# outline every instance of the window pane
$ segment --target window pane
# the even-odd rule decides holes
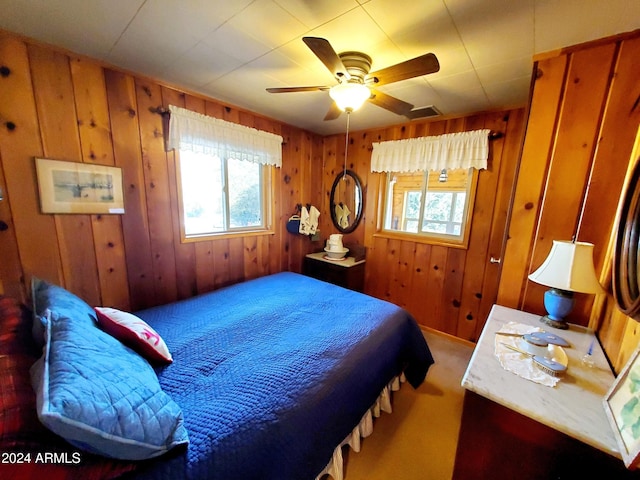
[[[407,220],[405,224],[405,228],[403,230],[408,232],[417,233],[418,231],[418,221],[416,220]]]
[[[421,192],[407,192],[407,197],[406,201],[407,203],[406,208],[406,212],[405,216],[408,218],[413,218],[417,219],[419,216],[421,197]]]
[[[186,236],[224,231],[224,201],[222,163],[219,159],[189,151],[180,151],[180,170],[185,232]]]
[[[234,159],[221,159],[214,154],[195,153],[189,150],[180,150],[176,158],[180,200],[181,202],[180,216],[182,229],[182,241],[196,241],[226,234],[256,234],[269,233],[271,192],[269,181],[271,174],[269,167],[262,164]]]
[[[431,192],[427,192],[427,201],[424,214],[424,220],[431,220],[450,221],[451,208],[453,193],[451,192],[443,192],[437,193]]]
[[[423,225],[423,230],[427,232],[443,234],[447,233],[446,230],[446,224],[442,223],[425,222]]]
[[[386,211],[384,225],[384,229],[417,232],[420,208],[421,206],[423,186],[425,176],[424,172],[395,172],[389,175],[387,194]]]
[[[465,230],[464,225],[473,179],[472,170],[449,170],[446,176],[441,176],[439,171],[430,173],[420,172],[392,172],[388,174],[383,227],[386,230],[402,231],[427,236],[432,235],[458,237],[451,240],[459,243]]]
[[[423,221],[423,231],[432,233],[445,234],[454,234],[454,226],[451,222],[452,208],[451,209],[454,196],[454,192],[428,192]]]
[[[262,225],[261,188],[261,165],[255,163],[232,159],[228,161],[228,170],[230,217],[230,228],[236,228]]]
[[[454,215],[453,220],[456,222],[461,223],[463,218],[464,208],[466,200],[466,192],[456,192]]]

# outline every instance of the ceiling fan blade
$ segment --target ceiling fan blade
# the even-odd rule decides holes
[[[366,77],[365,83],[375,83],[375,85],[382,85],[425,75],[439,71],[440,67],[436,56],[431,52],[426,54],[374,72],[370,72]]]
[[[376,90],[372,90],[372,95],[369,100],[372,103],[399,115],[406,115],[413,109],[413,105],[403,101],[395,97],[388,95]]]
[[[266,88],[267,92],[272,93],[282,93],[295,92],[318,91],[325,91],[331,88],[327,86],[304,86],[302,87],[282,87]]]
[[[333,101],[327,113],[324,118],[324,121],[333,120],[337,118],[341,115],[342,112],[335,102],[336,101]]]
[[[315,37],[303,37],[304,42],[322,62],[326,66],[336,79],[340,80],[344,79],[349,80],[350,76],[341,59],[327,40],[323,38]]]

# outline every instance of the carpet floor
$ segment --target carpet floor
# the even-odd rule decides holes
[[[406,382],[399,391],[393,393],[393,414],[384,413],[374,421],[374,434],[363,440],[361,452],[357,453],[345,449],[345,480],[450,480],[452,475],[462,411],[464,389],[459,385],[473,351],[473,345],[434,331],[423,331],[436,363],[429,370],[426,380],[416,391]]]

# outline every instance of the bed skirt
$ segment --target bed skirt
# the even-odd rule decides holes
[[[374,404],[366,412],[358,424],[352,431],[334,450],[332,457],[326,466],[314,480],[320,480],[326,474],[330,475],[334,480],[343,480],[344,476],[342,447],[349,445],[353,451],[359,452],[361,448],[361,439],[367,437],[373,433],[373,419],[380,416],[381,412],[392,413],[391,392],[399,390],[402,383],[406,381],[404,374],[395,377],[385,386]]]

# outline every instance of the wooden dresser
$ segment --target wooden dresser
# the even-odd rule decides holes
[[[571,325],[569,330],[556,330],[539,323],[539,316],[508,308],[494,305],[463,377],[462,386],[466,389],[460,433],[454,469],[453,479],[513,479],[640,478],[640,472],[630,472],[624,466],[612,431],[602,404],[603,399],[615,379],[597,339],[592,352],[593,367],[585,366],[581,361],[595,335],[583,327]],[[538,384],[504,369],[495,354],[495,335],[509,321],[543,328],[564,337],[572,346],[565,348],[568,358],[568,370],[554,388]]]
[[[303,274],[356,291],[363,292],[364,288],[364,276],[365,260],[355,261],[353,257],[347,257],[343,260],[338,261],[326,259],[324,252],[319,252],[306,255],[304,260],[303,269]]]

